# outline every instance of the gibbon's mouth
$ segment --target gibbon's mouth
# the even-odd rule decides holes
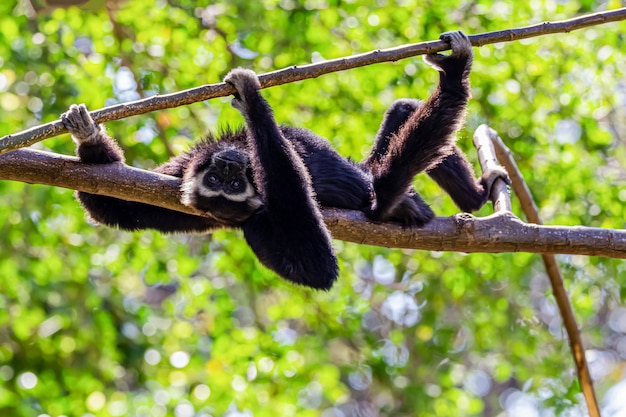
[[[233,199],[233,195],[228,195],[221,193],[212,197],[204,197],[196,200],[196,208],[219,221],[229,224],[233,222],[238,222],[246,220],[258,207],[259,203],[254,199],[247,198],[243,199]]]

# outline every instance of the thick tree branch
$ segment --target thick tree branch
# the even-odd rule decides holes
[[[626,258],[626,231],[585,227],[543,226],[524,223],[508,211],[478,219],[467,213],[444,218],[437,218],[422,229],[403,229],[395,224],[370,222],[359,212],[331,209],[327,209],[322,212],[334,238],[359,243],[388,247],[443,251],[480,252],[500,253],[507,252],[560,253]],[[194,210],[181,204],[179,198],[180,179],[133,168],[122,164],[100,165],[88,165],[79,162],[77,158],[28,149],[22,149],[0,156],[0,179],[56,186],[73,189],[156,205],[183,212],[197,214]]]
[[[405,45],[301,66],[293,66],[258,76],[263,89],[265,88],[320,76],[326,74],[379,63],[395,61],[419,55],[438,52],[449,49],[449,44],[439,40]],[[96,122],[102,123],[159,110],[181,106],[218,97],[231,95],[235,92],[232,86],[221,83],[199,87],[164,95],[157,95],[144,99],[113,106],[90,112]],[[556,22],[547,22],[520,28],[502,30],[469,36],[473,46],[482,46],[488,44],[518,40],[548,34],[568,32],[587,27],[626,19],[626,8],[593,14]],[[67,132],[59,119],[15,134],[5,136],[0,139],[0,154],[31,145],[39,141]]]
[[[541,254],[550,281],[555,299],[567,333],[571,350],[577,370],[579,382],[586,401],[590,417],[600,417],[600,411],[585,355],[585,351],[579,329],[575,319],[572,307],[563,282],[563,277],[554,256],[550,254]],[[509,173],[515,191],[527,219],[535,224],[542,224],[537,207],[530,191],[508,148],[495,130],[484,125],[479,128],[482,136],[489,137],[492,142],[498,159],[505,167]]]

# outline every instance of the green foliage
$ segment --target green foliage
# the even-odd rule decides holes
[[[342,278],[329,293],[314,293],[285,283],[260,265],[238,232],[219,231],[211,236],[164,236],[150,232],[127,233],[90,225],[69,190],[1,181],[0,190],[0,412],[9,416],[228,416],[475,415],[535,415],[542,409],[558,414],[584,407],[559,317],[539,257],[527,254],[458,254],[383,249],[335,241]],[[602,10],[607,4],[593,1],[461,2],[280,0],[214,2],[182,0],[151,0],[96,2],[83,9],[45,7],[46,1],[0,2],[0,133],[4,135],[55,119],[73,103],[85,102],[90,109],[219,81],[231,67],[245,66],[260,72],[414,42],[436,39],[441,32],[459,28],[470,34],[508,28]],[[471,132],[484,121],[499,131],[514,153],[547,223],[624,228],[626,215],[625,23],[621,22],[558,35],[477,48],[472,81],[474,98],[458,144],[471,150]],[[397,96],[427,97],[438,75],[416,58],[324,76],[263,91],[281,122],[307,127],[328,138],[341,153],[358,160],[366,153],[385,109]],[[626,355],[626,267],[622,261],[561,255],[559,259],[588,351],[600,398],[618,384]],[[131,165],[150,168],[190,145],[207,131],[243,123],[226,98],[110,123],[107,128],[119,139]],[[440,216],[458,211],[429,178],[418,178],[415,183]],[[56,152],[73,154],[74,143],[65,134],[36,146]]]

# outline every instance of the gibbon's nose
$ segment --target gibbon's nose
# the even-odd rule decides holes
[[[215,159],[215,164],[218,169],[223,175],[225,177],[238,173],[242,170],[242,166],[239,162],[218,156]]]

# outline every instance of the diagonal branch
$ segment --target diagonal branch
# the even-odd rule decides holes
[[[390,223],[376,223],[368,221],[361,212],[332,209],[325,209],[323,213],[327,224],[334,238],[359,243],[387,247],[442,251],[481,252],[499,253],[506,252],[560,253],[626,258],[626,230],[619,230],[583,227],[545,226],[524,223],[511,213],[504,211],[488,217],[478,218],[468,214],[461,214],[450,217],[439,217],[420,229],[406,229]],[[183,212],[202,215],[180,203],[180,179],[119,164],[99,165],[90,165],[79,162],[77,158],[28,149],[22,149],[0,156],[0,179],[51,185],[155,205]]]
[[[542,254],[542,258],[552,287],[554,296],[560,312],[569,340],[570,347],[577,370],[579,382],[586,401],[590,417],[600,417],[600,412],[586,358],[581,336],[563,282],[563,278],[555,258],[553,254]],[[531,222],[538,224],[542,224],[537,207],[530,191],[508,148],[501,139],[496,131],[482,124],[476,132],[491,140],[499,161],[504,165],[510,175],[513,187],[520,202],[527,219]]]
[[[293,66],[258,76],[263,89],[270,87],[316,77],[326,74],[384,62],[391,62],[419,55],[439,52],[449,49],[449,45],[443,41],[438,40],[373,51],[352,56],[299,66]],[[154,111],[186,105],[218,97],[226,96],[236,93],[232,86],[222,83],[202,86],[170,94],[157,95],[144,99],[116,105],[91,112],[93,119],[99,123],[107,122]],[[557,22],[547,22],[520,28],[502,30],[469,36],[473,46],[482,46],[488,44],[518,40],[547,34],[564,33],[587,27],[626,19],[626,7],[615,10],[588,15]],[[0,138],[0,155],[13,150],[31,145],[43,140],[67,132],[60,120],[52,122]]]

